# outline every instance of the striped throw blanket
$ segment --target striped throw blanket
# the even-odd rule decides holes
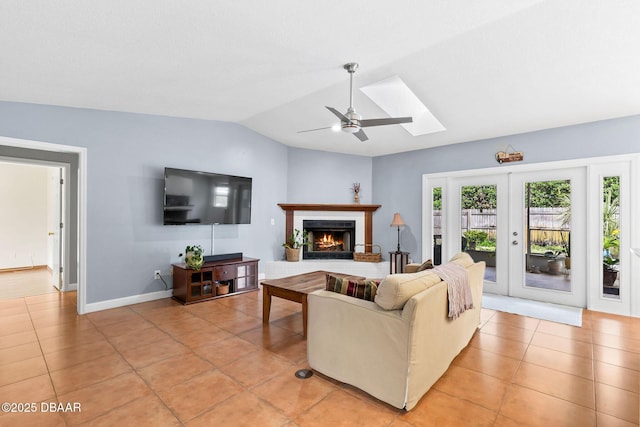
[[[440,278],[448,283],[448,298],[449,310],[448,317],[454,319],[458,318],[465,310],[473,308],[473,303],[471,291],[468,281],[468,274],[465,268],[455,263],[448,263],[435,267],[433,270]]]

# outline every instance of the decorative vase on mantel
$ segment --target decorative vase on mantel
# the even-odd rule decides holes
[[[354,202],[355,204],[359,204],[360,202],[359,194],[360,190],[360,183],[353,183],[352,190],[353,188],[354,194]]]

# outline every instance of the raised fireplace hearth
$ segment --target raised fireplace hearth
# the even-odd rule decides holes
[[[303,250],[303,259],[353,259],[353,254],[355,242],[356,221],[342,220],[331,220],[324,219],[320,220],[303,220],[303,228],[308,234],[309,245],[305,246]]]

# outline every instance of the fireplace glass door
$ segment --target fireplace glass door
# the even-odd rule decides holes
[[[308,243],[303,250],[303,259],[353,259],[355,228],[355,221],[333,220],[303,220],[303,226],[304,230],[308,235]]]

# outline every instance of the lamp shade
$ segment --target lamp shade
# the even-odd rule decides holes
[[[389,225],[393,227],[397,226],[398,227],[405,226],[405,224],[400,214],[398,213],[394,213],[394,216],[391,224]]]

